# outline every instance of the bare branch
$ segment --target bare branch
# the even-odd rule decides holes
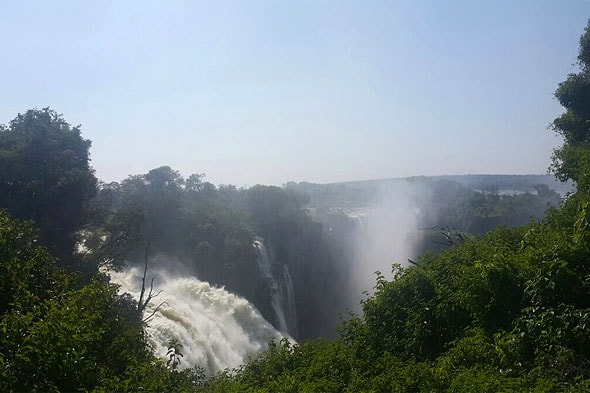
[[[144,305],[143,300],[145,293],[145,283],[148,267],[148,259],[149,239],[146,243],[144,261],[144,270],[142,278],[142,285],[140,295],[138,302],[138,313],[142,313],[147,303],[145,304]],[[152,285],[153,283],[153,278],[152,280]]]
[[[449,246],[449,247],[456,246],[463,244],[466,240],[464,234],[460,231],[447,225],[446,227],[438,226],[439,225],[428,228],[421,228],[418,230],[438,230],[443,240],[438,240],[436,239],[432,240],[433,243],[438,244]]]
[[[164,291],[160,289],[158,292],[154,293],[154,282],[156,275],[151,278],[149,291],[146,297],[146,280],[148,268],[149,240],[146,245],[145,251],[144,262],[144,270],[142,278],[142,286],[138,302],[137,309],[138,314],[142,315],[151,301],[158,296]],[[152,318],[154,314],[158,311],[163,304],[168,304],[165,302],[161,302],[147,317],[143,318],[143,322],[146,322]]]
[[[147,317],[146,316],[143,320],[144,323],[147,323],[155,314],[155,313],[159,311],[160,309],[164,304],[169,306],[169,305],[166,301],[162,301]]]

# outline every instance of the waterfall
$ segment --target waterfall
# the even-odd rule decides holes
[[[260,274],[269,284],[270,303],[275,315],[279,330],[285,334],[289,334],[296,337],[297,333],[297,321],[295,300],[293,286],[290,274],[287,265],[282,265],[281,271],[275,273],[276,264],[272,255],[266,247],[262,238],[257,237],[253,244],[258,256],[257,261]]]
[[[159,272],[156,277],[155,288],[163,292],[148,305],[145,316],[151,314],[160,302],[165,302],[149,321],[146,329],[149,342],[158,357],[165,359],[169,341],[174,337],[183,345],[181,368],[188,368],[198,365],[205,368],[206,372],[210,375],[226,368],[234,368],[246,362],[266,349],[270,340],[279,341],[284,337],[264,319],[255,307],[246,300],[221,288],[214,287],[193,277],[176,277],[165,272]],[[127,292],[137,299],[141,288],[141,278],[143,271],[138,268],[131,268],[124,272],[109,272],[112,282],[121,286],[120,292]]]
[[[283,264],[283,286],[285,295],[287,315],[287,324],[289,328],[288,334],[289,332],[291,336],[298,337],[297,324],[296,306],[295,301],[294,290],[292,280],[287,266]]]

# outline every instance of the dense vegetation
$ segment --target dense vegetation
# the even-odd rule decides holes
[[[273,343],[268,351],[237,370],[228,370],[206,380],[198,367],[181,371],[182,346],[171,340],[168,362],[154,358],[147,344],[141,305],[116,289],[99,271],[100,265],[119,267],[122,260],[139,262],[146,252],[176,253],[184,268],[213,282],[222,283],[255,301],[265,314],[266,283],[256,275],[256,257],[251,246],[256,233],[271,241],[278,261],[293,270],[301,288],[299,302],[310,304],[307,315],[318,315],[330,304],[320,295],[336,266],[320,263],[332,254],[322,240],[322,226],[305,214],[306,197],[287,188],[257,186],[247,190],[213,186],[196,173],[185,180],[168,166],[115,183],[97,185],[88,157],[90,143],[51,109],[28,111],[0,130],[0,204],[6,211],[0,213],[0,391],[106,391],[316,392],[527,391],[550,392],[590,391],[590,211],[590,101],[590,24],[580,41],[579,73],[570,75],[557,89],[556,96],[566,110],[552,125],[564,138],[564,145],[554,153],[553,169],[560,180],[574,180],[578,190],[563,200],[559,208],[550,209],[546,218],[520,227],[500,227],[480,237],[465,237],[447,251],[424,253],[410,269],[394,265],[394,278],[390,281],[378,274],[374,294],[362,302],[362,312],[341,322],[338,339]],[[546,207],[545,201],[526,194],[502,198],[493,190],[471,193],[443,179],[436,198],[449,197],[451,212],[475,211],[475,217],[513,216],[517,208]],[[537,186],[537,197],[552,200],[557,196],[545,187]],[[84,255],[73,252],[80,238],[88,250]]]
[[[81,268],[73,258],[72,253],[76,240],[76,232],[84,223],[84,204],[96,193],[96,179],[89,165],[89,150],[91,143],[81,137],[80,127],[72,127],[55,112],[46,108],[42,110],[31,110],[19,115],[5,127],[0,126],[0,187],[1,207],[7,210],[11,215],[24,219],[34,220],[40,231],[39,236],[42,244],[67,265]]]
[[[0,295],[2,300],[0,307],[0,389],[5,392],[115,391],[136,391],[141,388],[150,391],[175,391],[191,385],[199,374],[192,371],[180,372],[153,357],[148,348],[142,328],[142,317],[135,302],[127,296],[118,295],[116,287],[107,283],[105,277],[97,276],[89,283],[83,284],[78,275],[70,273],[59,267],[56,260],[45,249],[36,244],[36,237],[30,224],[12,220],[4,213],[0,213]]]
[[[243,391],[249,389],[264,391],[466,391],[527,391],[532,388],[543,391],[586,391],[590,386],[588,360],[590,353],[590,277],[587,266],[588,244],[583,234],[575,235],[575,223],[567,206],[563,211],[554,211],[545,222],[518,228],[501,228],[476,241],[471,241],[439,255],[427,254],[420,258],[418,267],[406,269],[397,267],[393,282],[378,276],[375,295],[363,302],[363,315],[354,317],[342,325],[340,339],[330,342],[309,342],[301,346],[293,346],[288,343],[276,347],[232,376],[218,376],[211,384],[212,391]]]

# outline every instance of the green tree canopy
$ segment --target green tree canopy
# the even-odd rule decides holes
[[[559,179],[563,181],[570,179],[576,182],[579,190],[587,193],[590,189],[589,173],[590,165],[590,25],[589,23],[580,39],[578,59],[579,72],[568,75],[566,80],[560,83],[554,95],[566,110],[563,114],[552,122],[552,128],[564,138],[564,145],[554,151],[552,168]]]
[[[94,391],[99,392],[156,391],[185,392],[194,387],[194,375],[191,370],[179,371],[154,358],[147,344],[141,319],[137,312],[137,304],[128,294],[119,295],[117,286],[108,284],[105,277],[99,276],[83,287],[77,275],[60,268],[45,248],[39,246],[31,223],[11,219],[5,212],[0,211],[0,392],[55,392]]]
[[[89,150],[91,142],[81,137],[79,126],[72,127],[56,112],[48,108],[40,109],[33,109],[19,115],[6,126],[0,126],[0,207],[7,209],[12,216],[24,219],[34,220],[40,230],[40,241],[56,256],[63,260],[66,265],[72,264],[72,252],[75,244],[74,233],[79,230],[83,222],[84,203],[96,193],[96,179],[93,171],[89,164]]]

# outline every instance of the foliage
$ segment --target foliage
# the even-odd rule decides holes
[[[110,264],[119,269],[125,260],[136,262],[142,260],[146,242],[150,243],[150,252],[182,255],[182,261],[190,272],[214,283],[224,284],[240,292],[244,288],[236,288],[233,282],[222,282],[220,278],[242,274],[252,275],[246,271],[255,269],[255,255],[251,245],[253,240],[247,225],[245,214],[235,207],[239,202],[235,197],[228,200],[228,194],[238,191],[224,187],[216,188],[212,184],[201,182],[202,175],[192,175],[186,182],[177,171],[165,166],[150,171],[146,174],[131,176],[121,183],[102,184],[96,197],[91,203],[92,220],[87,227],[86,243],[92,251],[87,257],[98,265]]]
[[[165,255],[171,257],[159,259],[179,261],[176,266],[160,266],[158,260],[149,262],[153,268],[169,267],[173,270],[179,269],[214,284],[221,285],[253,302],[266,319],[278,326],[271,304],[270,281],[259,274],[256,251],[252,244],[257,237],[264,238],[265,245],[274,258],[272,268],[283,274],[284,266],[288,266],[295,288],[298,320],[306,329],[301,329],[302,336],[307,337],[328,334],[333,330],[331,325],[322,322],[325,317],[324,309],[331,306],[320,299],[335,299],[339,291],[338,286],[333,286],[331,297],[322,296],[326,291],[325,278],[337,274],[336,261],[331,257],[323,240],[321,224],[314,222],[301,206],[307,201],[305,195],[278,187],[254,186],[247,190],[228,186],[218,187],[203,181],[203,174],[193,174],[186,180],[175,170],[164,165],[145,174],[131,176],[120,183],[101,184],[97,195],[90,204],[91,219],[85,229],[85,245],[91,251],[85,255],[89,265],[121,268],[125,262],[139,264],[143,260],[146,243],[150,243],[150,255]],[[290,333],[297,337],[296,328]]]
[[[149,352],[143,331],[143,325],[135,312],[135,304],[127,297],[117,295],[117,287],[107,284],[100,276],[82,287],[79,278],[61,269],[46,250],[38,245],[31,224],[12,220],[4,212],[0,215],[0,391],[41,391],[46,392],[91,390],[104,391],[135,391],[143,386],[147,390],[159,385],[160,390],[172,391],[181,386],[193,386],[190,372],[169,371]]]
[[[564,138],[564,144],[554,151],[552,167],[557,177],[563,180],[571,179],[576,182],[579,191],[588,193],[590,189],[590,180],[588,176],[590,165],[590,80],[590,25],[588,25],[580,39],[578,60],[579,72],[569,74],[566,80],[560,83],[554,95],[566,111],[552,123],[552,128]]]
[[[476,240],[470,240],[443,253],[422,255],[417,266],[410,268],[394,267],[394,278],[391,282],[378,274],[374,294],[363,302],[363,315],[354,315],[341,326],[341,339],[333,341],[310,341],[297,345],[286,342],[274,346],[267,352],[240,369],[218,375],[206,386],[208,391],[241,391],[272,392],[307,391],[343,392],[352,391],[400,392],[445,391],[453,392],[544,391],[550,392],[583,391],[589,386],[590,370],[590,271],[587,264],[588,245],[573,238],[573,220],[562,210],[554,210],[545,221],[518,228],[500,228]]]
[[[83,139],[80,134],[80,126],[72,127],[56,112],[48,108],[29,110],[19,115],[6,126],[0,126],[0,208],[4,208],[15,217],[34,220],[40,231],[40,241],[67,266],[75,265],[75,261],[72,255],[76,239],[74,235],[81,227],[84,217],[84,204],[96,193],[96,179],[89,165],[89,155],[90,141]]]

